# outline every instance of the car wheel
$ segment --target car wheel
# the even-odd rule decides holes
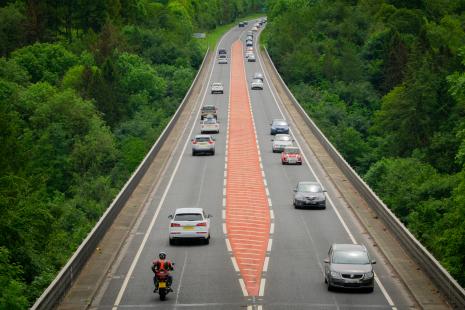
[[[328,282],[327,283],[327,290],[329,291],[333,291],[334,287]]]
[[[215,151],[213,150],[211,153],[211,155],[215,155]]]
[[[196,153],[193,149],[192,154],[192,156],[196,156]]]
[[[367,288],[367,292],[370,293],[372,293],[374,291],[374,287],[369,287],[371,288]]]
[[[176,240],[170,238],[169,241],[169,245],[174,245],[177,243],[175,242]]]
[[[208,238],[204,240],[204,244],[207,244],[207,246],[210,242],[210,235]]]

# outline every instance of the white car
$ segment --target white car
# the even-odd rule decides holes
[[[247,56],[247,61],[250,62],[256,62],[256,59],[254,54],[251,54],[248,58]]]
[[[249,51],[253,52],[253,47],[250,46],[246,48],[246,51],[249,52]]]
[[[214,155],[215,153],[215,139],[210,135],[196,135],[194,139],[191,140],[192,144],[192,155],[195,156],[198,154],[203,153]]]
[[[219,54],[218,64],[228,64],[228,60],[226,55],[222,54],[220,56]]]
[[[252,90],[257,89],[263,90],[263,83],[261,79],[254,79],[251,84],[251,88]]]
[[[219,82],[214,82],[216,83],[212,83],[211,90],[211,94],[213,94],[218,93],[223,94],[224,90],[223,84]]]
[[[250,56],[254,56],[254,53],[249,51],[248,50],[245,54],[245,58],[249,58]]]
[[[273,142],[272,145],[272,149],[273,153],[280,152],[282,152],[283,151],[285,147],[292,146],[293,146],[293,141],[290,135],[288,134],[276,134],[274,139],[270,140]]]
[[[169,235],[169,241],[170,245],[174,245],[178,239],[198,239],[203,240],[205,244],[208,244],[210,239],[210,221],[211,215],[205,213],[202,208],[178,208],[173,215],[168,216],[170,220]]]
[[[252,31],[255,32],[259,31],[258,30],[258,29],[255,25],[253,28],[252,26]]]
[[[201,134],[213,132],[215,133],[219,133],[219,124],[215,118],[213,117],[208,117],[201,121]]]
[[[260,72],[255,72],[253,78],[254,80],[257,79],[261,80],[262,82],[264,81],[264,77],[262,73]]]

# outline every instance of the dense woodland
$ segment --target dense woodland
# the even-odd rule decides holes
[[[0,289],[0,309],[24,309],[30,306],[54,277],[90,230],[156,139],[178,106],[191,83],[205,52],[192,36],[192,32],[212,30],[216,25],[232,22],[237,17],[262,9],[263,1],[243,0],[169,0],[164,1],[144,0],[80,0],[70,1],[30,0],[0,1]]]
[[[296,97],[341,153],[406,225],[464,287],[465,280],[465,0],[268,0],[268,23],[264,39],[272,58]]]

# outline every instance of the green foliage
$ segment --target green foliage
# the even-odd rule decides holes
[[[279,70],[301,104],[349,163],[366,179],[376,192],[410,229],[436,256],[461,284],[465,286],[464,231],[462,223],[465,219],[463,194],[465,163],[465,76],[464,72],[465,18],[463,1],[431,0],[406,1],[400,0],[365,0],[355,1],[333,0],[312,1],[292,0],[270,0],[268,4],[268,24],[263,37],[268,50]]]

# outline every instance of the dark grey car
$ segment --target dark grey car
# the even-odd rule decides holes
[[[328,257],[324,259],[325,265],[325,282],[328,286],[328,290],[338,287],[341,288],[354,288],[365,289],[371,292],[374,290],[374,274],[372,265],[376,263],[376,261],[371,259],[365,246],[356,244],[334,244],[329,248]]]
[[[324,190],[318,182],[299,182],[294,190],[295,193],[293,203],[296,209],[297,208],[312,207],[324,209],[326,208],[326,198],[325,194],[326,190]]]

